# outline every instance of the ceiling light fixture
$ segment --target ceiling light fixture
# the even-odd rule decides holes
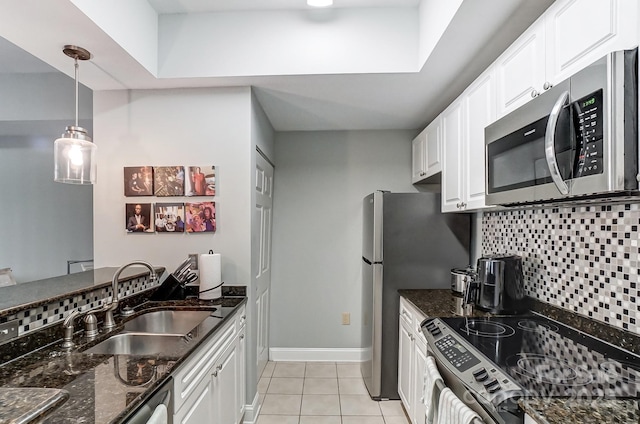
[[[307,0],[307,4],[308,6],[317,7],[328,7],[333,5],[333,0]]]
[[[54,181],[71,184],[94,184],[96,180],[96,156],[97,147],[92,141],[86,130],[78,125],[78,60],[87,60],[91,58],[90,52],[83,48],[71,45],[65,45],[62,52],[75,60],[75,125],[66,127],[65,133],[54,142],[54,160],[55,164],[54,175]]]

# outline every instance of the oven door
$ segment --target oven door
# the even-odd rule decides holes
[[[571,179],[576,159],[576,145],[571,116],[571,106],[569,98],[569,82],[567,81],[551,89],[543,95],[490,125],[485,130],[486,199],[488,204],[503,204],[522,203],[559,198],[569,195],[570,191],[566,181]]]

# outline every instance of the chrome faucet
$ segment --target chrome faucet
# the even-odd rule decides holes
[[[72,349],[75,345],[73,341],[74,326],[74,322],[77,317],[86,315],[84,320],[85,322],[85,335],[88,340],[94,339],[98,335],[97,322],[94,312],[101,310],[106,310],[106,306],[102,305],[101,306],[84,311],[80,309],[73,310],[63,321],[63,339],[62,348],[68,350]]]
[[[112,301],[105,306],[106,314],[105,313],[104,329],[110,329],[116,326],[113,315],[117,309],[119,301],[118,297],[118,282],[120,274],[127,268],[134,265],[141,265],[147,267],[151,273],[150,277],[151,281],[155,281],[157,279],[157,275],[152,265],[147,262],[138,260],[126,264],[120,267],[115,273],[112,280]]]

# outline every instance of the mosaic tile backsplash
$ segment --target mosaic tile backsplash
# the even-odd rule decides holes
[[[1,318],[0,322],[6,322],[18,319],[18,336],[22,336],[47,326],[60,323],[75,309],[86,311],[96,307],[102,305],[112,297],[112,288],[110,284],[109,286],[86,291],[85,293],[74,295],[64,299],[57,300],[45,305],[23,311]],[[119,299],[123,299],[146,290],[148,290],[160,284],[159,281],[151,281],[148,276],[143,276],[119,283],[118,290]]]
[[[517,254],[522,257],[526,292],[531,297],[640,335],[640,306],[636,303],[640,294],[638,268],[640,260],[640,204],[619,204],[615,205],[585,205],[512,210],[484,213],[482,220],[482,255],[501,253]]]

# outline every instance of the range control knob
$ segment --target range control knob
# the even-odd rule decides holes
[[[485,387],[489,393],[494,393],[501,389],[501,387],[498,381],[494,378],[493,378],[489,380],[488,380],[483,383]]]
[[[485,368],[481,368],[473,372],[473,375],[476,381],[481,382],[487,380],[488,376],[488,374]]]
[[[492,394],[497,392],[502,389],[499,383],[495,383],[497,384],[487,387],[487,391]]]

